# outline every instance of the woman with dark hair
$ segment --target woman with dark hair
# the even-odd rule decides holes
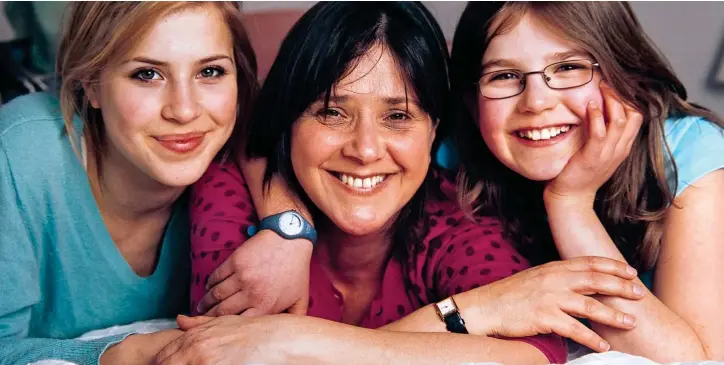
[[[629,331],[616,330],[594,321],[591,327],[617,350],[666,362],[724,358],[724,318],[720,310],[724,297],[724,272],[718,264],[724,254],[722,218],[724,211],[724,121],[709,111],[686,101],[686,90],[643,31],[629,5],[621,2],[565,2],[555,3],[469,3],[455,32],[451,65],[451,84],[459,115],[456,144],[463,166],[459,189],[463,205],[470,214],[476,210],[494,212],[503,220],[505,232],[534,264],[593,255],[629,262],[640,270],[643,298],[636,301],[606,296],[596,297],[601,303],[635,316],[638,325]]]
[[[218,306],[210,312],[221,317],[179,317],[179,326],[188,332],[159,354],[159,363],[355,363],[449,363],[493,361],[523,364],[565,361],[565,348],[559,336],[539,334],[518,325],[516,309],[499,302],[495,288],[471,290],[525,269],[528,265],[501,236],[497,221],[483,216],[478,221],[466,220],[454,201],[454,185],[448,177],[429,166],[436,133],[445,129],[448,94],[448,57],[445,39],[430,13],[420,3],[369,3],[321,2],[306,13],[288,34],[256,102],[249,128],[247,154],[269,160],[265,181],[268,185],[273,177],[280,177],[309,209],[317,225],[318,239],[299,213],[289,211],[263,219],[256,227],[293,238],[301,237],[316,242],[311,257],[309,317],[282,314],[253,318],[233,316]],[[231,161],[213,165],[192,191],[192,299],[206,309],[209,296],[204,297],[206,278],[246,239],[255,220],[250,195],[238,167]],[[555,287],[573,297],[575,289],[634,298],[627,266],[612,260],[579,259],[531,272],[544,288]],[[210,290],[212,297],[240,296],[225,280]],[[629,328],[615,319],[619,312],[596,313],[614,326]],[[546,280],[556,272],[568,282]],[[532,303],[531,298],[511,298],[514,303]],[[482,301],[489,303],[485,310],[473,304]],[[583,305],[584,295],[570,301]],[[538,314],[549,319],[554,316],[541,310]],[[521,339],[503,339],[507,332]],[[468,312],[456,312],[456,304]]]

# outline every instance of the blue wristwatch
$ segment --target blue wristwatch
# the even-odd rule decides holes
[[[289,240],[296,239],[306,239],[315,245],[317,238],[317,234],[315,228],[300,214],[293,210],[282,212],[262,219],[257,227],[251,226],[248,230],[249,235],[252,236],[257,232],[261,230],[268,229],[276,233],[282,237]]]

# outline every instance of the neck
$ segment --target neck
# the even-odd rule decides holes
[[[102,155],[102,160],[100,166],[101,171],[97,170],[98,165],[93,154],[89,152],[87,169],[90,183],[93,193],[109,232],[116,243],[121,244],[128,237],[133,236],[132,229],[142,227],[146,230],[156,231],[150,227],[160,226],[162,231],[169,218],[174,203],[183,192],[185,188],[169,187],[155,181],[117,153],[110,152]]]
[[[346,285],[356,285],[368,283],[377,283],[381,278],[392,248],[392,240],[389,228],[379,232],[363,236],[350,235],[340,230],[332,223],[327,221],[320,224],[320,237],[315,248],[314,253],[320,263],[332,277],[333,281]]]

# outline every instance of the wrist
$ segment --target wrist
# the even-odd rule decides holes
[[[572,194],[561,194],[546,187],[543,193],[543,199],[546,210],[548,211],[559,208],[565,208],[567,212],[573,209],[578,210],[593,209],[595,198],[595,192]]]
[[[463,319],[470,334],[487,336],[494,333],[495,321],[493,312],[488,309],[487,288],[484,286],[454,295],[455,302],[457,303],[460,314]]]
[[[265,230],[270,230],[286,240],[291,240],[304,239],[309,241],[312,245],[316,243],[317,237],[317,232],[313,225],[306,220],[297,210],[289,210],[262,219],[257,226],[249,227],[249,234],[253,235],[257,232]]]
[[[284,246],[284,250],[289,251],[300,252],[309,254],[311,256],[312,251],[314,246],[310,240],[304,239],[287,239],[283,237],[276,232],[272,230],[264,229],[254,234],[259,236],[266,243],[274,243],[279,244]]]

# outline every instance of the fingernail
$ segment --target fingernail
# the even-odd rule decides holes
[[[199,303],[196,308],[197,313],[202,313],[202,308],[201,303]]]
[[[618,124],[621,125],[625,124],[626,121],[625,118],[618,118],[617,121]]]
[[[638,296],[643,295],[644,291],[642,287],[640,285],[636,284],[634,284],[633,289],[634,294],[635,294]]]
[[[630,266],[627,266],[627,273],[631,275],[637,275],[637,270],[634,268]]]
[[[629,315],[624,315],[624,322],[626,325],[633,326],[635,323],[635,319],[633,316]]]
[[[610,346],[607,342],[603,341],[601,341],[599,345],[600,349],[604,351],[608,351],[610,347]]]
[[[604,88],[608,88],[608,84],[604,81],[606,80],[602,80],[599,82],[599,86]]]
[[[597,110],[598,106],[597,102],[592,100],[592,101],[589,102],[590,107]]]

